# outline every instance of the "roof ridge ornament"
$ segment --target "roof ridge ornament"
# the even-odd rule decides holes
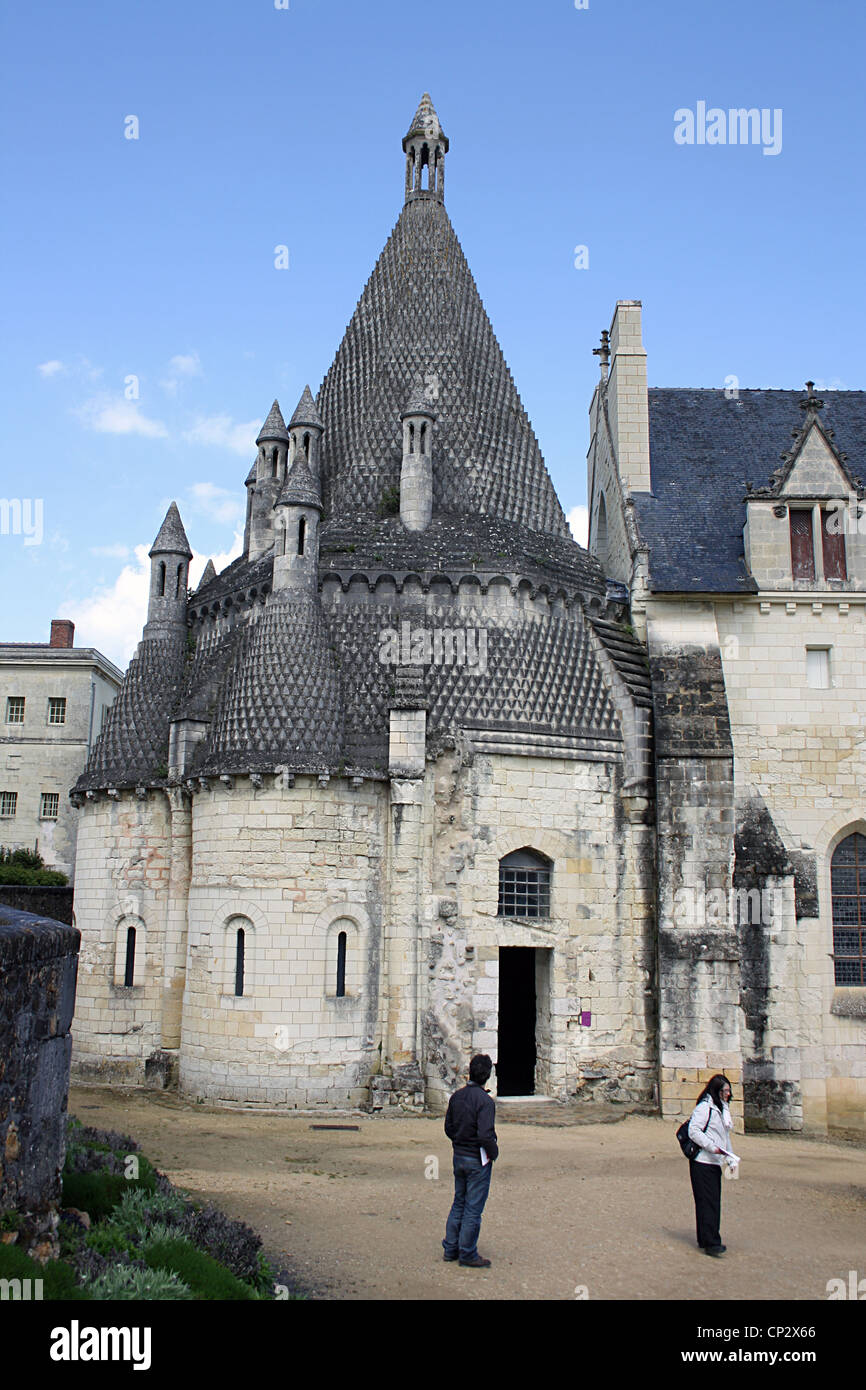
[[[401,144],[406,156],[405,202],[421,198],[444,202],[444,160],[449,148],[449,141],[443,130],[429,93],[424,92],[408,131]]]
[[[806,384],[807,397],[799,402],[799,408],[807,412],[814,413],[824,408],[825,401],[814,394],[815,385],[814,381],[808,380]]]

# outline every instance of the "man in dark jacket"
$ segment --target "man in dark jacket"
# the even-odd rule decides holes
[[[492,1070],[492,1061],[488,1055],[476,1055],[470,1061],[468,1085],[455,1092],[450,1098],[444,1126],[446,1134],[452,1142],[455,1191],[452,1207],[448,1217],[443,1245],[445,1262],[459,1260],[460,1265],[473,1268],[489,1268],[491,1261],[478,1255],[477,1244],[483,1209],[488,1195],[493,1163],[499,1152],[494,1125],[495,1105],[485,1088]]]

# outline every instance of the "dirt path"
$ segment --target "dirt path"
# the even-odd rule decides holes
[[[502,1155],[495,1169],[479,1247],[494,1263],[482,1273],[442,1263],[440,1242],[451,1198],[450,1151],[440,1119],[267,1115],[210,1110],[164,1093],[72,1087],[68,1109],[85,1123],[130,1133],[172,1182],[256,1227],[269,1254],[276,1257],[319,1297],[334,1299],[573,1299],[578,1285],[593,1299],[825,1299],[827,1281],[855,1269],[866,1276],[866,1153],[859,1147],[781,1137],[741,1136],[742,1178],[723,1183],[722,1234],[730,1253],[722,1260],[708,1260],[697,1251],[687,1165],[676,1146],[670,1122],[633,1115],[616,1124],[546,1125],[509,1122],[500,1109],[497,1118]],[[313,1123],[359,1125],[359,1130],[311,1130]]]

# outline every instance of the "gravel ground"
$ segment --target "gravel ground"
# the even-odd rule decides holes
[[[866,1165],[862,1146],[780,1136],[737,1136],[736,1149],[742,1158],[740,1179],[722,1182],[722,1237],[729,1249],[723,1260],[709,1260],[696,1249],[688,1166],[674,1139],[674,1125],[654,1117],[631,1115],[616,1123],[516,1122],[501,1105],[496,1113],[501,1155],[495,1167],[478,1249],[493,1261],[490,1271],[473,1271],[442,1263],[440,1243],[451,1198],[450,1148],[440,1119],[325,1115],[274,1115],[210,1109],[163,1093],[73,1086],[68,1109],[85,1123],[127,1132],[174,1184],[246,1221],[260,1233],[267,1253],[289,1268],[314,1297],[345,1300],[487,1299],[706,1299],[825,1300],[827,1280],[866,1270]],[[312,1130],[312,1124],[358,1125],[358,1130]]]

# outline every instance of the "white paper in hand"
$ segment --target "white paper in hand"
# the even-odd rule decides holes
[[[490,1161],[490,1160],[484,1147],[480,1145],[480,1152],[482,1167],[486,1166]]]

